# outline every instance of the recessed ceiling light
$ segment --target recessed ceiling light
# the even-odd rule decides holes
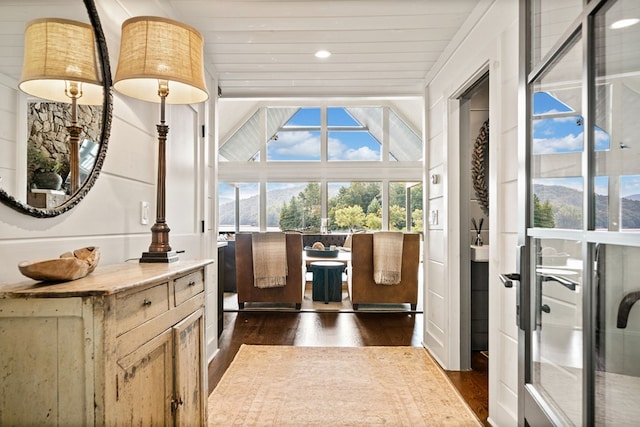
[[[331,52],[330,52],[326,50],[318,50],[314,55],[318,58],[327,58],[331,56]]]
[[[619,29],[628,27],[637,24],[640,20],[640,19],[636,18],[630,18],[626,19],[623,19],[616,21],[612,24],[611,25],[611,29]]]

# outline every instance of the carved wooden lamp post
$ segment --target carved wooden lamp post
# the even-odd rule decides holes
[[[157,126],[158,138],[158,157],[156,221],[152,228],[152,241],[148,252],[143,252],[140,262],[170,262],[177,261],[178,257],[169,244],[169,229],[165,216],[166,142],[169,129],[165,122],[165,104],[191,104],[206,101],[208,97],[204,76],[203,57],[203,39],[199,32],[190,26],[165,18],[144,16],[128,19],[123,24],[119,59],[113,87],[122,94],[145,101],[160,103],[160,122]]]

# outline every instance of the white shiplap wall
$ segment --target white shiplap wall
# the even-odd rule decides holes
[[[424,318],[424,343],[446,369],[457,369],[459,365],[460,326],[459,289],[459,251],[469,249],[459,247],[459,235],[467,229],[458,223],[460,168],[468,165],[459,165],[458,120],[458,97],[471,82],[486,70],[490,71],[490,241],[489,352],[491,356],[489,370],[489,420],[495,426],[508,426],[517,424],[517,330],[515,322],[515,290],[502,287],[498,278],[499,273],[514,271],[517,236],[516,182],[517,176],[518,21],[518,3],[510,0],[496,0],[446,64],[426,88],[428,157],[427,162],[427,176],[437,175],[441,178],[438,184],[429,184],[427,219],[431,211],[438,211],[438,223],[429,226],[426,242],[427,246],[425,304],[427,311]]]
[[[100,265],[120,263],[133,258],[135,263],[142,253],[147,250],[151,240],[150,228],[155,219],[157,144],[156,125],[159,121],[159,104],[145,103],[114,93],[113,119],[107,153],[103,169],[94,186],[84,199],[73,209],[55,218],[35,218],[19,213],[0,203],[0,285],[28,279],[21,275],[17,267],[19,262],[54,258],[69,250],[91,245],[100,246],[101,256]],[[173,249],[183,251],[179,259],[214,258],[217,253],[211,241],[212,231],[200,232],[201,220],[207,218],[212,225],[215,219],[205,195],[209,190],[211,163],[203,159],[209,153],[205,148],[213,134],[210,130],[205,139],[201,135],[201,125],[206,124],[208,129],[213,129],[213,107],[197,106],[167,105],[167,123],[170,128],[167,145],[167,190],[166,219],[171,229],[170,242]],[[115,74],[119,44],[119,26],[129,14],[112,1],[100,2],[99,13],[104,27],[111,60],[111,73]],[[207,352],[211,356],[217,346],[217,310],[217,275],[215,266],[208,269]],[[148,201],[150,205],[149,225],[140,224],[140,201]],[[17,94],[16,85],[7,86],[3,91],[12,90]],[[216,87],[215,81],[209,81],[208,87]]]

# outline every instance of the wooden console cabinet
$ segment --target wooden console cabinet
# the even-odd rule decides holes
[[[145,264],[131,263],[101,267],[85,278],[58,284],[39,284],[33,281],[0,287],[0,425],[76,426],[155,425],[206,425],[207,380],[204,330],[205,268],[212,260],[180,261],[169,264]]]

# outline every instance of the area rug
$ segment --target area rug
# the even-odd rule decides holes
[[[377,426],[478,426],[482,425],[451,384],[445,374],[422,347],[311,347],[242,345],[230,366],[208,399],[208,426]]]

